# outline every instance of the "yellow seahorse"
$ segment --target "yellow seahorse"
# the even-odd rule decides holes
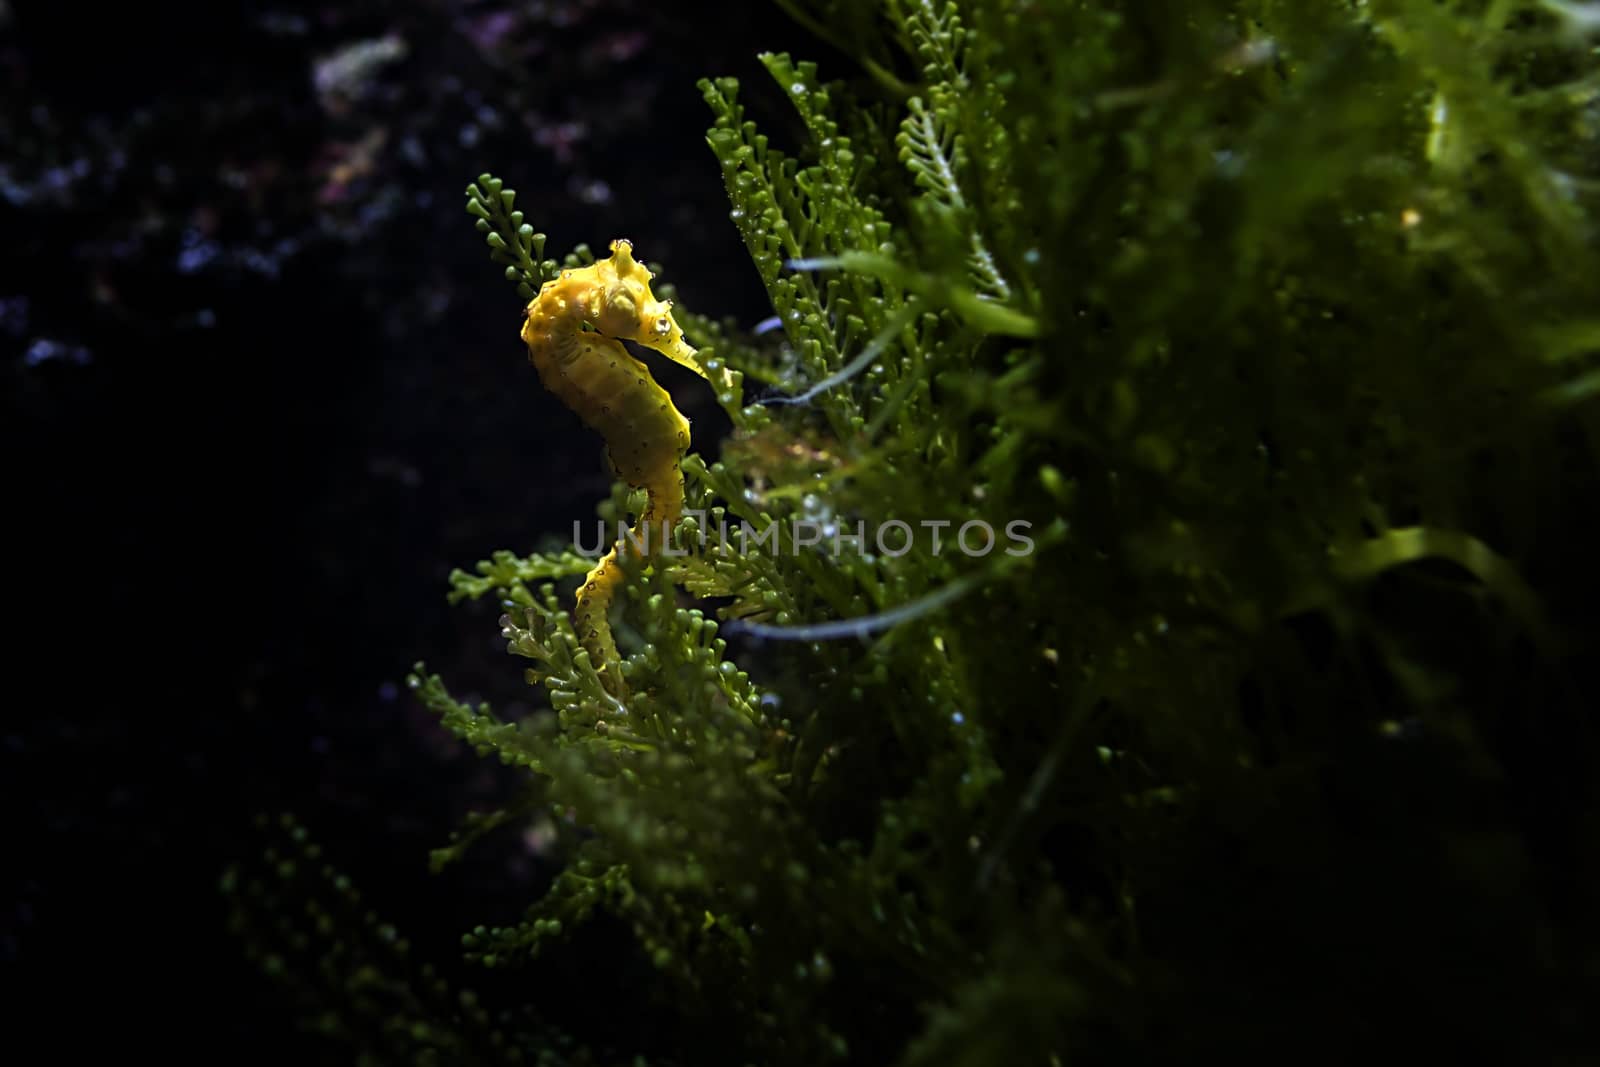
[[[628,550],[653,558],[682,514],[685,488],[680,463],[690,444],[690,424],[643,364],[619,343],[628,339],[655,350],[706,378],[671,311],[671,301],[657,301],[650,289],[651,272],[633,258],[631,242],[620,239],[610,243],[611,256],[580,269],[569,269],[544,284],[527,308],[521,335],[544,385],[605,440],[607,458],[616,475],[633,488],[646,490],[648,503],[625,544]],[[607,613],[623,576],[615,545],[590,571],[578,593],[573,621],[580,641],[608,691],[620,698],[627,694]]]

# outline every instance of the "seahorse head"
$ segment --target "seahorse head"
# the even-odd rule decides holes
[[[603,289],[599,308],[595,309],[595,327],[604,335],[633,341],[655,350],[704,377],[705,373],[695,358],[696,352],[684,339],[682,331],[672,313],[671,301],[658,300],[649,287],[653,273],[633,258],[631,241],[619,239],[611,242],[612,257],[596,264]]]

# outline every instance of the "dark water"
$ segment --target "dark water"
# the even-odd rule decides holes
[[[565,541],[609,486],[599,444],[539,385],[518,337],[520,303],[463,211],[463,187],[485,169],[504,177],[554,253],[627,235],[693,310],[754,324],[770,311],[731,223],[696,77],[738,75],[752,116],[777,139],[791,133],[786,104],[754,59],[764,49],[821,59],[826,77],[854,73],[768,5],[654,3],[644,0],[117,6],[106,10],[0,0],[0,425],[5,429],[10,622],[1,731],[0,1019],[62,1058],[148,1053],[178,1060],[341,1062],[337,1050],[295,1034],[293,1008],[228,933],[219,879],[229,861],[260,859],[257,813],[294,812],[377,913],[452,974],[463,930],[517,919],[551,874],[533,837],[495,841],[439,877],[426,864],[466,813],[502,803],[519,778],[457,744],[406,692],[405,673],[421,658],[467,700],[488,699],[507,717],[526,709],[520,662],[506,656],[492,605],[447,606],[446,575],[501,548],[525,552]],[[1149,1042],[1321,1061],[1342,1043],[1382,1048],[1392,1028],[1435,1050],[1492,1035],[1507,1047],[1578,1047],[1596,971],[1592,681],[1575,658],[1571,676],[1512,660],[1464,674],[1465,699],[1485,708],[1495,765],[1460,765],[1407,714],[1378,740],[1273,718],[1271,694],[1245,687],[1238,712],[1252,736],[1317,753],[1328,765],[1267,807],[1255,792],[1219,790],[1175,849],[1149,863],[1145,934],[1175,961],[1171,977],[1134,986],[1139,1016],[1163,1020]],[[678,1045],[671,1008],[619,1001],[651,973],[626,934],[600,923],[516,985],[473,976],[488,1000],[529,1004],[583,1036],[638,1047]],[[1593,635],[1595,495],[1577,459],[1562,524],[1530,559],[1529,579],[1581,633]],[[1374,585],[1372,605],[1467,662],[1473,629],[1423,575]],[[1077,891],[1112,895],[1093,836],[1053,829],[1041,849]],[[672,366],[659,371],[710,453],[722,425],[704,390]],[[1298,620],[1311,674],[1341,647],[1337,635]],[[891,1054],[921,1020],[895,1017],[859,1028]],[[1361,690],[1352,699],[1405,707],[1395,692]],[[1491,523],[1539,525],[1509,508]],[[1328,674],[1365,683],[1361,663]]]
[[[460,748],[407,695],[402,679],[418,658],[513,714],[524,687],[497,634],[493,608],[448,608],[444,576],[502,547],[526,551],[588,517],[608,484],[600,456],[569,414],[540,390],[517,337],[520,305],[462,210],[462,187],[484,169],[502,175],[555,253],[628,235],[697,309],[752,321],[765,313],[759,286],[727,213],[695,77],[734,73],[768,96],[755,53],[805,44],[805,35],[768,11],[736,5],[700,20],[687,7],[615,0],[497,5],[448,3],[121,5],[93,13],[71,4],[0,4],[0,363],[8,459],[7,493],[15,612],[0,760],[9,831],[0,877],[0,968],[23,979],[5,1014],[62,1052],[213,1053],[250,1060],[311,1052],[289,1033],[287,1009],[225,934],[217,879],[226,860],[260,851],[249,824],[256,811],[296,811],[381,910],[427,950],[450,955],[462,929],[515,916],[547,873],[514,841],[449,878],[429,878],[425,860],[467,809],[491,806],[509,784],[496,765]],[[684,397],[699,434],[715,437],[713,410]]]

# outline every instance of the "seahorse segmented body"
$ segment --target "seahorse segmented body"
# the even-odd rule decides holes
[[[642,363],[626,351],[621,340],[637,341],[706,377],[671,312],[671,301],[657,301],[650,289],[651,272],[633,258],[631,242],[619,239],[610,243],[611,256],[584,268],[566,270],[545,284],[528,306],[521,335],[544,385],[605,440],[607,457],[616,475],[632,487],[645,490],[649,501],[625,544],[628,550],[653,557],[683,512],[684,486],[680,463],[690,444],[690,425]],[[618,698],[627,694],[607,614],[622,577],[616,544],[588,574],[578,594],[573,620],[580,640],[607,689]]]

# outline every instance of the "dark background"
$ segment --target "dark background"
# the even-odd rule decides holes
[[[527,692],[498,635],[493,605],[447,606],[445,575],[504,547],[527,552],[591,516],[608,483],[597,444],[539,386],[518,337],[520,303],[463,211],[463,187],[485,169],[504,177],[554,253],[627,235],[695,310],[752,323],[767,313],[758,282],[730,223],[696,77],[739,75],[755,116],[777,133],[786,115],[754,56],[768,49],[828,60],[827,51],[766,6],[570,0],[500,5],[452,0],[414,3],[115,5],[99,9],[0,0],[0,373],[4,380],[10,573],[19,577],[0,760],[9,841],[0,868],[0,964],[11,978],[5,1014],[59,1055],[114,1051],[254,1060],[317,1052],[294,1036],[287,1006],[227,934],[218,880],[226,862],[260,855],[255,813],[294,811],[379,909],[428,953],[451,957],[463,929],[516,916],[547,876],[532,848],[502,842],[460,870],[432,878],[425,863],[465,812],[504,799],[513,781],[447,735],[404,689],[405,672],[421,658],[465,696],[488,698],[509,715]],[[706,397],[683,391],[700,450],[714,447],[718,424]],[[575,1004],[594,1000],[581,984],[565,993]]]

